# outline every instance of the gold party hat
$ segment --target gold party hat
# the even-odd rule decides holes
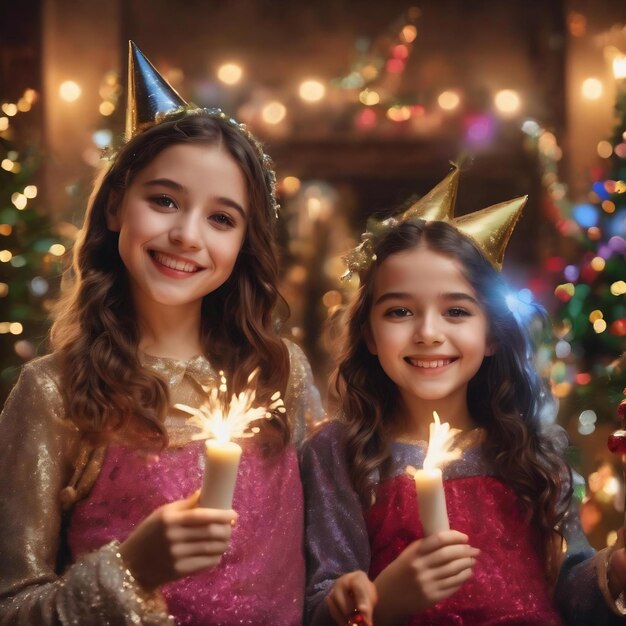
[[[458,182],[460,171],[455,164],[450,173],[430,191],[405,210],[398,219],[400,221],[406,221],[410,219],[418,218],[428,221],[448,221],[453,218],[458,186]]]
[[[528,196],[521,196],[454,219],[451,224],[463,234],[473,241],[483,254],[497,270],[501,270],[505,250],[514,229],[521,215],[521,211],[527,202]]]
[[[133,41],[129,41],[128,80],[126,122],[125,136],[128,142],[135,134],[147,125],[154,123],[158,116],[168,113],[187,106],[186,102],[160,74],[143,54]]]
[[[442,221],[450,224],[474,243],[496,270],[501,270],[504,253],[522,210],[527,201],[527,196],[518,197],[486,208],[458,218],[454,217],[455,204],[460,170],[457,165],[443,180],[424,196],[399,215],[382,220],[368,220],[368,230],[361,235],[362,242],[344,257],[348,269],[342,278],[350,278],[353,273],[367,269],[376,258],[374,251],[375,241],[386,232],[411,219],[421,219],[427,222]]]

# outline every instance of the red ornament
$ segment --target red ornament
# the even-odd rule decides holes
[[[607,445],[611,453],[618,455],[626,455],[626,430],[620,429],[613,432],[608,438]]]
[[[617,410],[617,414],[620,419],[624,421],[626,421],[626,398],[619,403]]]

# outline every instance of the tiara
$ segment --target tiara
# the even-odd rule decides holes
[[[353,273],[367,270],[376,259],[375,248],[376,242],[385,234],[399,225],[413,219],[419,219],[429,222],[439,221],[448,223],[471,241],[496,270],[501,270],[505,249],[529,196],[518,197],[457,218],[454,214],[460,169],[454,163],[452,171],[436,186],[402,213],[383,220],[369,219],[366,231],[361,236],[361,243],[343,257],[348,270],[341,278],[350,279]]]
[[[127,142],[140,132],[165,120],[171,115],[192,115],[201,113],[209,117],[222,121],[242,134],[251,146],[261,165],[269,192],[272,211],[277,218],[280,206],[276,198],[276,176],[271,158],[265,153],[261,144],[247,128],[246,125],[227,115],[220,108],[202,108],[186,102],[162,76],[133,42],[129,40],[128,83],[128,91],[126,115],[125,137]]]

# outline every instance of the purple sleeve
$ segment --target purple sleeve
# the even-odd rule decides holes
[[[323,426],[321,430],[304,444],[301,455],[301,470],[305,499],[305,508],[307,572],[305,623],[314,626],[333,623],[327,610],[324,600],[337,578],[344,574],[357,570],[368,571],[370,563],[370,549],[367,530],[360,501],[351,484],[346,463],[341,424],[331,421]]]

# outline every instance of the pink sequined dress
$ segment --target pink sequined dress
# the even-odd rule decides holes
[[[296,626],[301,623],[304,598],[303,501],[296,452],[308,421],[322,418],[322,408],[307,360],[299,348],[287,341],[290,358],[290,376],[284,400],[293,431],[293,441],[283,452],[271,457],[264,456],[252,440],[245,441],[233,504],[239,515],[228,550],[217,567],[174,582],[151,594],[144,593],[123,565],[117,547],[139,522],[161,505],[188,496],[200,487],[203,470],[202,443],[191,439],[198,429],[189,424],[188,415],[171,408],[165,420],[170,445],[157,457],[147,457],[121,446],[94,448],[65,416],[58,384],[58,370],[53,355],[27,363],[0,416],[0,437],[3,447],[0,463],[0,626],[55,626],[70,624],[96,626],[249,625]],[[219,377],[203,356],[184,361],[143,356],[143,365],[158,373],[168,383],[171,401],[197,407],[206,396],[201,386],[215,384]]]
[[[546,582],[539,538],[535,529],[526,521],[519,499],[513,490],[493,475],[477,441],[466,450],[463,458],[444,468],[444,486],[451,528],[467,534],[471,545],[481,550],[470,579],[453,595],[427,610],[407,618],[404,624],[414,626],[555,626],[563,624],[612,624],[622,623],[605,602],[599,589],[593,553],[580,530],[577,513],[573,511],[567,514],[563,529],[570,553],[561,574],[555,599]],[[376,485],[374,505],[364,508],[352,488],[345,459],[342,424],[330,421],[305,446],[300,460],[305,494],[307,561],[307,624],[319,625],[332,623],[324,600],[338,576],[358,569],[367,572],[372,580],[412,542],[423,537],[414,482],[405,472],[406,466],[422,467],[426,444],[392,443],[392,470],[389,477]]]

